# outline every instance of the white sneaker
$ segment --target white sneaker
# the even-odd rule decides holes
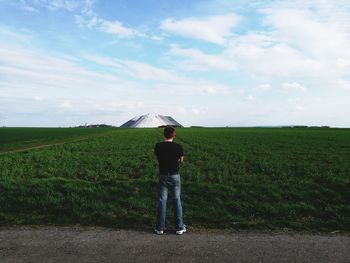
[[[186,232],[186,228],[181,229],[183,230],[177,230],[176,233],[177,235],[181,235]]]
[[[160,230],[154,229],[154,232],[158,235],[163,235],[164,231],[163,233],[163,230]]]

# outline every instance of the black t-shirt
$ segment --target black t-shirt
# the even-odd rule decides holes
[[[174,142],[160,142],[155,145],[155,147],[154,151],[157,157],[159,164],[159,168],[160,174],[175,173],[179,172],[179,158],[184,155],[183,154],[183,150],[180,144],[178,144]]]

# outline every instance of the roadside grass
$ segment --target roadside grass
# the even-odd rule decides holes
[[[350,231],[350,209],[348,204],[350,183],[329,178],[325,178],[317,183],[311,181],[296,185],[291,184],[277,185],[267,181],[244,183],[238,183],[233,186],[218,184],[194,183],[183,183],[182,190],[185,223],[190,226],[213,228],[254,229],[285,229],[319,231],[331,231],[335,230]],[[49,178],[45,179],[15,180],[0,180],[0,208],[0,225],[69,225],[74,224],[106,226],[116,228],[123,228],[144,229],[151,228],[155,224],[157,181],[131,180],[108,182],[93,182],[60,178]],[[167,223],[169,229],[173,228],[173,221],[171,196],[169,196],[168,204]]]

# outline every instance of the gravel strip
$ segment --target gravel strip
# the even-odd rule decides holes
[[[170,231],[160,236],[154,234],[150,231],[118,230],[90,227],[12,227],[10,228],[0,228],[0,262],[127,262],[318,262],[350,262],[350,235],[337,233],[329,234],[312,234],[273,232],[263,232],[241,231],[234,232],[224,231],[190,230],[180,237]]]

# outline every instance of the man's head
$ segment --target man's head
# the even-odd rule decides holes
[[[164,135],[166,139],[170,139],[175,137],[175,131],[174,127],[170,126],[166,126],[164,129]]]

